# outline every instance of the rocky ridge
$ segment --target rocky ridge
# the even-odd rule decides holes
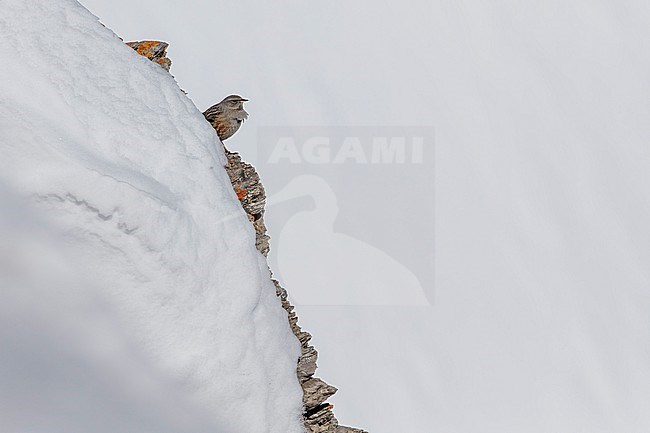
[[[318,351],[309,343],[312,336],[298,325],[298,318],[293,307],[288,300],[287,292],[278,281],[272,278],[272,273],[269,269],[270,276],[276,288],[276,293],[288,315],[288,319],[291,329],[301,345],[301,352],[297,365],[296,373],[302,388],[304,409],[303,414],[306,431],[310,433],[368,433],[363,430],[339,425],[333,411],[333,406],[326,400],[337,392],[337,388],[314,376],[317,368]],[[266,194],[257,172],[253,166],[243,161],[238,153],[231,152],[224,147],[228,162],[225,168],[233,186],[234,190],[255,230],[256,236],[256,248],[266,257],[270,249],[269,238],[264,221]],[[138,41],[125,43],[140,54],[148,58],[168,71],[172,63],[166,56],[167,43],[158,41]]]
[[[304,417],[304,424],[309,433],[366,433],[362,430],[340,426],[332,410],[334,405],[326,403],[327,399],[337,392],[337,388],[314,376],[317,368],[318,351],[309,343],[312,336],[298,325],[298,318],[294,308],[288,300],[287,292],[276,279],[272,279],[283,308],[287,311],[290,326],[294,334],[301,344],[301,353],[297,366],[297,375],[303,391]],[[225,168],[229,176],[234,189],[244,209],[256,232],[256,247],[263,255],[267,256],[269,249],[269,238],[264,221],[264,217],[266,198],[265,191],[255,168],[242,160],[239,154],[225,149],[229,164]]]

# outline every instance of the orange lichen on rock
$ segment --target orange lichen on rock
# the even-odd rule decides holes
[[[127,42],[126,44],[135,50],[139,54],[147,58],[161,66],[164,70],[169,71],[171,66],[171,60],[166,57],[166,51],[169,45],[168,43],[160,41],[148,40],[143,41]]]
[[[245,189],[240,189],[236,191],[237,196],[239,200],[242,200],[247,194],[247,190]]]

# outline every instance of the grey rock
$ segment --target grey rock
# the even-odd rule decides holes
[[[282,307],[286,310],[288,321],[292,331],[301,345],[301,353],[297,362],[296,373],[303,390],[304,413],[303,417],[306,431],[310,433],[367,433],[362,430],[342,430],[332,410],[333,406],[326,403],[327,399],[337,392],[337,388],[328,384],[321,379],[313,377],[317,369],[318,351],[309,343],[312,338],[311,334],[301,329],[295,309],[288,300],[287,292],[276,279],[272,279],[276,289],[276,294],[280,300]],[[256,232],[256,247],[265,257],[269,251],[269,237],[266,233],[266,227],[264,223],[264,208],[266,201],[265,192],[259,176],[252,165],[245,163],[237,153],[231,152],[226,149],[229,164],[225,167],[233,185],[235,191]]]
[[[333,406],[325,401],[336,392],[337,388],[328,384],[321,379],[313,377],[317,369],[318,351],[309,343],[312,336],[298,325],[298,319],[294,307],[289,303],[287,292],[278,281],[272,278],[276,290],[276,294],[280,300],[282,307],[286,310],[288,321],[292,331],[300,343],[301,347],[301,353],[297,362],[296,373],[303,390],[304,411],[303,418],[307,433],[368,433],[361,430],[340,426],[332,410]],[[228,160],[228,164],[225,168],[231,180],[234,189],[249,219],[252,223],[256,233],[256,247],[266,257],[269,251],[269,239],[264,222],[264,216],[266,200],[265,191],[258,174],[253,166],[241,160],[239,154],[225,149]]]
[[[360,429],[343,426],[340,426],[340,424],[337,428],[336,433],[369,433],[365,431]]]
[[[303,401],[306,407],[316,407],[320,405],[337,392],[337,388],[329,385],[319,378],[312,377],[302,382],[302,387],[304,392]]]
[[[266,201],[265,190],[256,171],[253,166],[242,161],[238,153],[231,152],[225,149],[229,164],[225,167],[226,171],[229,176],[234,189],[245,211],[255,230],[256,236],[256,247],[265,257],[268,253],[270,248],[269,242],[270,238],[267,234],[267,230],[264,221],[264,209]]]

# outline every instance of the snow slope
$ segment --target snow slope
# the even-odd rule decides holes
[[[314,306],[297,308],[302,325],[313,334],[319,353],[319,375],[341,389],[332,399],[339,420],[378,433],[408,432],[483,433],[634,433],[650,431],[650,225],[650,121],[650,2],[643,0],[496,0],[362,0],[319,2],[207,2],[200,0],[81,0],[106,24],[127,38],[155,37],[169,41],[174,74],[202,109],[230,91],[248,96],[251,118],[233,140],[245,159],[256,164],[270,196],[275,192],[269,182],[279,168],[254,161],[258,133],[263,125],[430,126],[435,127],[435,213],[430,230],[435,230],[435,287],[428,287],[431,309]],[[378,237],[389,236],[386,226],[358,211],[347,219],[361,220]],[[387,194],[380,203],[361,203],[360,209],[396,206],[399,201]],[[279,227],[270,226],[272,255],[278,252]],[[286,235],[309,246],[312,237],[300,232]],[[206,55],[222,37],[230,41],[219,46],[219,55]],[[352,190],[343,190],[337,198],[357,200]],[[345,167],[332,165],[333,178]],[[413,188],[407,177],[398,187]]]
[[[225,158],[217,136],[169,74],[131,50],[74,0],[0,1],[0,150],[0,191],[2,195],[0,263],[0,423],[2,432],[48,431],[175,432],[199,431],[300,432],[301,392],[294,372],[299,349],[269,279],[265,260],[256,252],[253,232],[222,168]]]

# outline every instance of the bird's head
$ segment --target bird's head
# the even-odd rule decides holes
[[[248,100],[238,95],[230,95],[223,99],[219,104],[229,111],[236,115],[237,119],[244,120],[248,118],[248,114],[243,107],[243,103],[248,101]]]

